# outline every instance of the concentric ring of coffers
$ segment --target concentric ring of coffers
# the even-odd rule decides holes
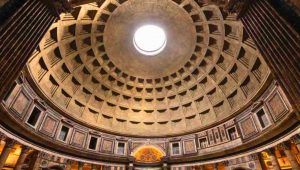
[[[197,130],[223,120],[244,108],[263,86],[269,74],[267,66],[252,41],[244,31],[242,24],[233,17],[224,15],[217,6],[211,5],[201,7],[195,1],[163,0],[164,3],[159,3],[155,0],[150,0],[148,5],[153,5],[150,9],[160,14],[159,10],[170,10],[170,14],[166,14],[167,22],[180,23],[186,23],[183,31],[180,25],[173,30],[180,29],[169,35],[171,29],[165,29],[167,35],[170,39],[163,52],[153,58],[164,58],[161,62],[167,61],[164,69],[162,65],[154,69],[146,65],[138,66],[142,63],[146,63],[133,46],[132,41],[135,23],[129,30],[130,34],[121,31],[134,18],[132,10],[140,10],[141,22],[148,14],[143,15],[143,5],[142,0],[133,0],[123,1],[111,0],[101,4],[93,3],[77,7],[72,14],[63,14],[60,20],[53,24],[51,28],[40,44],[38,49],[32,56],[28,64],[28,69],[32,78],[46,98],[59,110],[69,114],[75,119],[105,130],[127,135],[148,136],[157,136],[181,134]],[[182,39],[186,38],[188,42],[187,48],[184,43],[172,45],[176,38]],[[140,63],[135,64],[132,59],[140,56]],[[167,54],[172,54],[172,50],[183,53],[177,56]],[[115,39],[119,35],[124,38],[129,34],[128,39]],[[120,61],[116,61],[116,55],[124,57]],[[138,67],[136,69],[130,70],[127,65]],[[123,22],[119,27],[115,21]],[[173,21],[169,21],[168,16],[172,16]],[[188,34],[184,34],[187,30],[191,30]],[[148,69],[152,71],[139,71]],[[173,13],[174,9],[179,12]],[[120,18],[119,13],[123,13]]]
[[[118,7],[111,15],[108,21],[107,21],[104,33],[104,42],[105,50],[111,62],[121,70],[131,76],[143,79],[155,79],[165,77],[177,71],[187,62],[194,51],[196,43],[196,31],[194,22],[187,12],[175,3],[169,0],[160,0],[162,1],[150,0],[145,1],[137,0],[130,0]],[[132,42],[136,32],[137,31],[147,25],[153,25],[161,29],[169,39],[162,51],[153,57],[150,57],[141,53],[137,50]],[[161,45],[164,45],[163,40]]]

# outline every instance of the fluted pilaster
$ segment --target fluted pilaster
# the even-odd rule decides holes
[[[34,170],[39,170],[40,168],[40,167],[42,160],[42,155],[43,153],[39,151],[33,151],[35,152],[31,154],[33,154],[31,161],[30,159],[29,169]]]
[[[229,161],[224,161],[222,162],[224,166],[224,170],[230,170],[230,168]]]
[[[30,150],[30,148],[26,146],[22,146],[22,150],[20,155],[17,161],[15,168],[15,170],[21,170],[27,155],[29,150]]]
[[[53,1],[47,0],[24,0],[17,3],[23,3],[15,12],[11,14],[9,12],[6,20],[0,27],[0,73],[0,99],[2,99],[12,84],[12,83],[19,75],[21,71],[25,65],[27,61],[33,52],[37,47],[40,41],[47,31],[53,22],[58,18],[58,14],[69,10],[67,0],[57,0]]]
[[[251,155],[253,159],[254,163],[255,161],[255,166],[256,170],[262,170],[262,167],[260,161],[260,153],[256,153]]]
[[[72,168],[72,160],[67,160],[66,165],[66,170],[71,170]],[[93,169],[92,168],[92,170],[93,170]]]
[[[275,10],[269,3],[267,0],[231,0],[226,8],[230,12],[236,12],[241,20],[246,31],[254,41],[257,47],[263,56],[275,77],[287,95],[294,108],[300,111],[300,80],[299,82],[300,76],[300,36]]]
[[[270,148],[267,150],[266,151],[268,154],[270,158],[271,164],[272,162],[273,170],[280,170],[280,166],[278,162],[278,160],[275,154],[275,149],[274,148]]]
[[[78,170],[83,170],[83,167],[84,163],[80,162],[78,162]]]

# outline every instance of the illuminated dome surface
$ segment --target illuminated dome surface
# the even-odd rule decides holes
[[[32,56],[28,63],[28,71],[39,92],[54,109],[85,125],[113,133],[138,136],[163,136],[185,134],[218,124],[226,120],[245,109],[262,88],[269,75],[269,70],[253,42],[245,32],[241,23],[231,16],[224,15],[217,6],[209,5],[201,7],[193,0],[180,1],[174,0],[130,0],[126,1],[104,1],[104,3],[94,3],[83,5],[77,8],[70,14],[63,14],[60,20],[53,24],[47,34],[41,42],[38,49]],[[155,28],[154,35],[142,32],[151,28]],[[138,35],[147,35],[146,39]]]

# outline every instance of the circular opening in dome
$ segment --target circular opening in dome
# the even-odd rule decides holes
[[[153,25],[145,25],[139,28],[138,28],[134,35],[133,42],[136,49],[141,53],[145,55],[149,55],[151,56],[159,54],[161,52],[162,52],[166,45],[167,41],[167,39],[165,33],[163,29],[157,26]]]

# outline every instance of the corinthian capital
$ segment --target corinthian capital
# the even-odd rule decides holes
[[[8,138],[7,138],[5,142],[6,143],[5,146],[6,147],[12,148],[17,142],[15,140]]]
[[[239,18],[243,16],[249,7],[251,1],[252,3],[256,0],[227,0],[229,1],[226,6],[225,9],[227,12],[231,13],[235,13],[237,14],[237,18]]]
[[[0,133],[0,141],[3,141],[7,138],[5,134],[1,132]]]

